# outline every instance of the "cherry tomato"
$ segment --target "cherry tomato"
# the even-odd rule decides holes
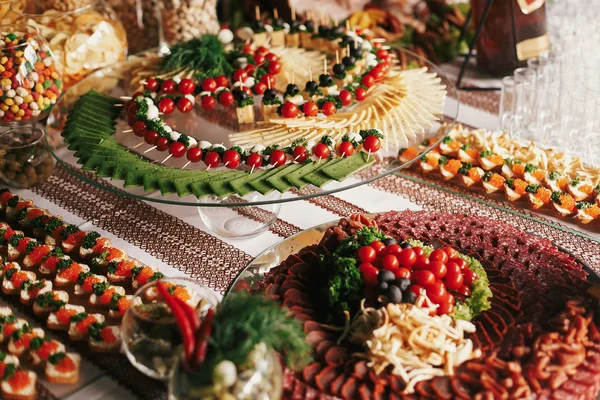
[[[379,42],[374,42],[373,45],[374,48],[381,48],[382,44]]]
[[[451,260],[455,258],[459,258],[458,255],[458,253],[454,248],[450,247],[447,247],[443,248],[443,250],[447,255],[449,260]]]
[[[466,297],[468,297],[471,295],[471,291],[470,288],[463,284],[463,286],[462,286],[457,290],[456,291],[460,294]]]
[[[178,86],[178,90],[182,95],[190,94],[194,93],[195,89],[196,88],[194,83],[191,79],[187,78],[183,78],[179,83]],[[215,84],[216,85],[216,82],[211,78],[207,78],[212,80]],[[204,82],[203,85],[203,89],[206,90],[210,90],[208,89],[204,89]],[[214,91],[214,89],[213,89],[209,91]],[[215,87],[216,90],[216,86]]]
[[[264,83],[269,87],[273,88],[275,86],[276,82],[276,77],[273,75],[267,73],[261,77],[260,81]]]
[[[433,250],[429,257],[430,261],[439,261],[443,263],[449,262],[448,261],[448,256],[444,251],[440,249],[435,249],[437,250]]]
[[[426,286],[426,293],[430,300],[436,304],[440,304],[446,300],[448,294],[445,286],[442,281],[435,281],[433,284]]]
[[[259,65],[264,63],[265,61],[265,55],[259,53],[255,53],[253,56],[253,58],[256,64]]]
[[[421,293],[421,292],[424,288],[420,285],[416,284],[412,284],[409,288],[409,290],[416,294],[418,297]]]
[[[265,57],[269,62],[274,62],[278,60],[278,58],[275,54],[271,53],[267,53]]]
[[[317,115],[319,111],[317,104],[311,101],[304,103],[303,107],[303,111],[306,116],[311,117],[317,116]]]
[[[161,92],[164,93],[172,93],[176,90],[177,86],[175,82],[174,81],[169,79],[162,82],[161,87]]]
[[[219,96],[219,101],[223,106],[228,107],[232,106],[234,104],[235,100],[235,99],[231,91],[226,90],[226,91],[221,92]]]
[[[245,45],[243,49],[242,48],[242,53],[245,54],[253,54],[254,52],[254,51],[251,46],[251,45],[247,44],[249,45]]]
[[[425,270],[414,270],[412,273],[412,281],[413,281],[422,286],[427,287],[434,284],[435,282],[435,277],[431,271]]]
[[[363,141],[363,148],[367,151],[372,153],[376,153],[380,149],[381,143],[378,137],[374,136],[367,136]]]
[[[451,314],[454,310],[454,303],[447,300],[445,301],[440,303],[438,308],[437,309],[437,314],[440,315],[444,315]],[[448,293],[447,296],[449,297],[452,295]]]
[[[270,62],[267,69],[269,74],[271,74],[276,75],[280,73],[281,69],[281,64],[277,61],[274,61]]]
[[[265,46],[261,46],[256,49],[257,54],[258,53],[263,54],[267,54],[269,52],[268,48],[264,47]]]
[[[186,156],[186,157],[190,162],[195,163],[199,162],[201,160],[202,156],[202,149],[199,147],[193,147],[189,149],[188,150]]]
[[[361,263],[359,266],[364,282],[367,286],[373,286],[377,284],[377,278],[379,271],[373,264],[369,263]]]
[[[369,75],[373,77],[375,81],[379,81],[383,79],[384,75],[383,67],[379,65],[378,65],[374,67],[369,71]]]
[[[453,261],[449,261],[446,265],[447,270],[447,274],[453,273],[460,274],[462,275],[462,271],[458,264],[454,263]]]
[[[391,270],[399,268],[399,263],[398,258],[394,255],[388,254],[383,257],[382,261],[382,265],[384,269],[388,269]]]
[[[217,103],[214,97],[213,96],[205,95],[207,96],[203,96],[201,100],[202,104],[202,107],[207,110],[213,110],[216,106]]]
[[[447,272],[447,268],[445,263],[438,261],[431,261],[430,263],[429,270],[434,274],[437,279],[442,279],[446,276]]]
[[[144,85],[146,90],[154,92],[159,89],[159,83],[156,79],[152,78],[147,78],[146,81],[145,85]]]
[[[210,168],[214,168],[218,167],[221,161],[221,158],[217,152],[212,151],[208,153],[207,153],[204,159],[204,163]]]
[[[325,102],[322,106],[322,111],[324,115],[329,116],[330,116],[336,113],[337,109],[334,103],[327,101],[329,102]]]
[[[374,85],[375,81],[374,77],[368,74],[366,75],[364,75],[361,80],[362,85],[363,85],[368,88],[372,87]]]
[[[319,143],[313,147],[313,153],[319,160],[328,158],[330,154],[330,150],[328,146],[322,143]]]
[[[456,268],[460,268],[456,264],[452,263],[447,264],[449,265],[451,264],[457,267],[452,269],[448,268],[448,271],[445,277],[444,281],[448,289],[453,290],[457,290],[461,288],[464,282],[464,279],[460,269],[457,270]]]
[[[451,258],[450,261],[451,261],[460,267],[460,269],[464,269],[469,267],[469,264],[463,259],[459,257],[455,257],[457,258]]]
[[[257,67],[253,64],[248,64],[244,69],[248,76],[252,76],[253,75],[256,68]]]
[[[357,254],[358,257],[361,262],[366,263],[371,263],[375,261],[377,254],[377,253],[373,247],[369,246],[362,246],[362,247],[358,249]]]
[[[169,153],[175,158],[179,158],[186,154],[186,148],[184,144],[180,142],[172,142],[169,146]]]
[[[357,87],[355,90],[355,97],[357,101],[361,101],[365,99],[367,96],[367,92],[364,88],[360,87]]]
[[[224,152],[222,159],[223,164],[228,168],[233,169],[237,168],[241,162],[241,157],[240,155],[237,151],[233,150],[228,150]]]
[[[146,130],[146,123],[142,121],[138,121],[134,123],[132,128],[135,135],[139,137],[141,137],[145,136]]]
[[[156,141],[156,146],[158,151],[164,151],[168,149],[169,147],[169,142],[167,138],[163,137],[159,137]]]
[[[246,163],[250,166],[254,168],[259,168],[262,164],[263,159],[261,155],[257,153],[253,153],[248,156]]]
[[[400,261],[400,266],[408,269],[412,269],[417,259],[417,256],[415,252],[412,248],[406,248],[408,249],[403,249],[398,255],[399,263]]]
[[[189,112],[193,109],[194,105],[190,99],[183,97],[177,101],[177,108],[180,112],[185,113]],[[216,102],[215,100],[215,104],[216,106]]]
[[[387,246],[386,249],[387,254],[392,254],[397,256],[401,254],[403,250],[400,245],[396,244],[391,244]]]
[[[338,96],[344,106],[347,106],[351,104],[353,100],[353,97],[351,92],[345,89],[341,91],[340,92]]]
[[[229,82],[227,78],[228,77],[222,76],[224,75],[220,75],[215,79],[218,87],[227,87],[229,86]]]
[[[209,78],[204,79],[204,81],[202,83],[202,87],[203,91],[205,91],[214,92],[217,88],[218,86],[215,79],[209,77]]]
[[[424,250],[420,247],[416,246],[418,247],[412,247],[412,249],[417,257],[424,255]]]
[[[269,158],[269,162],[272,166],[278,167],[285,164],[286,160],[286,155],[282,150],[276,149],[270,154]]]
[[[300,163],[304,163],[310,156],[307,149],[303,146],[296,146],[293,151],[292,154],[292,159],[296,162]]]
[[[465,285],[470,288],[474,282],[478,280],[478,276],[475,272],[468,268],[467,268],[463,271],[464,283]]]
[[[158,105],[159,111],[165,114],[169,114],[173,112],[175,108],[175,104],[172,98],[164,98],[160,100]]]
[[[154,145],[159,137],[158,133],[154,131],[150,130],[147,130],[145,134],[144,139],[147,144]]]
[[[398,269],[394,270],[395,278],[398,279],[403,278],[412,279],[412,275],[410,271],[408,269],[404,268],[396,268]]]
[[[387,50],[383,49],[379,49],[376,53],[377,58],[382,59],[384,59],[388,57],[389,53]]]
[[[416,256],[416,260],[413,266],[413,269],[418,270],[428,270],[430,265],[430,261],[428,257],[424,255]]]
[[[248,76],[246,71],[242,69],[236,69],[233,74],[233,78],[234,82],[242,82],[246,80],[247,76]]]
[[[137,92],[136,92],[132,95],[132,99],[134,99],[138,97],[143,96],[143,93],[139,91]]]
[[[257,82],[254,86],[253,89],[254,93],[258,95],[260,95],[264,94],[264,93],[267,88],[266,84],[265,84],[261,82]]]
[[[340,144],[338,148],[338,153],[343,157],[347,157],[351,156],[354,152],[354,146],[351,142],[347,141],[345,141]]]
[[[240,87],[240,89],[244,90],[249,97],[253,96],[252,89],[248,87]]]
[[[285,118],[293,118],[297,117],[299,113],[299,109],[297,105],[291,102],[287,102],[285,103],[284,103],[281,109],[281,115]]]
[[[377,254],[381,254],[385,251],[386,247],[385,244],[380,241],[374,241],[370,243],[370,245],[373,249],[374,248],[377,253]]]

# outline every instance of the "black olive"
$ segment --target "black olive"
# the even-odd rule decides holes
[[[336,64],[333,66],[333,70],[334,74],[338,75],[342,75],[345,71],[345,67],[343,64],[339,63],[340,64]]]
[[[346,35],[342,37],[342,41],[343,47],[346,47],[346,45],[350,45],[349,44],[354,42],[354,39],[350,36]]]
[[[298,93],[299,91],[299,90],[298,86],[292,83],[291,83],[287,85],[286,89],[286,93],[294,95]]]
[[[308,81],[306,84],[305,89],[306,91],[311,92],[316,91],[318,88],[318,83],[315,81]]]
[[[310,20],[306,20],[304,24],[308,32],[314,32],[315,28],[315,24],[314,21]]]
[[[389,302],[394,303],[401,303],[403,298],[403,295],[401,290],[396,286],[389,286],[385,294],[389,301]]]
[[[344,58],[343,56],[342,62],[346,68],[353,66],[354,65],[355,65],[356,60],[354,57],[350,56],[345,56]]]
[[[351,55],[356,58],[361,58],[363,53],[362,49],[358,48],[354,49],[351,49]]]
[[[328,34],[329,30],[330,29],[326,26],[322,25],[320,27],[319,25],[318,31],[319,35],[324,36]]]
[[[263,21],[259,21],[261,20],[257,21],[256,21],[254,25],[255,29],[264,29],[265,25],[264,25]]]
[[[401,293],[403,293],[403,299],[405,303],[414,304],[417,298],[417,295],[413,292],[411,290],[407,290]]]
[[[400,245],[402,249],[411,248],[412,248],[411,244],[407,242],[405,242]]]
[[[331,86],[331,84],[333,81],[332,77],[330,75],[326,74],[321,74],[319,78],[320,86],[326,87]]]
[[[233,91],[234,99],[239,102],[240,102],[248,98],[248,94],[245,91],[237,89]]]
[[[298,31],[300,26],[300,22],[298,21],[292,21],[290,25],[290,30],[294,31]]]
[[[380,294],[385,294],[389,287],[389,284],[386,282],[381,282],[376,285],[376,292]]]
[[[273,21],[273,26],[280,27],[282,27],[284,23],[284,20],[280,18],[278,18]]]
[[[397,244],[397,241],[395,239],[391,238],[387,238],[382,241],[382,242],[386,247],[391,245],[393,244]]]
[[[264,98],[270,100],[274,99],[276,95],[276,93],[275,89],[271,89],[266,89],[263,95]]]
[[[411,283],[410,279],[406,278],[398,278],[400,279],[395,279],[393,283],[397,286],[403,291],[405,291],[409,287]]]
[[[379,271],[378,276],[378,281],[381,282],[391,282],[395,280],[395,276],[393,272],[388,270],[383,269]]]
[[[336,37],[337,37],[341,36],[344,32],[344,28],[341,26],[337,26],[332,28],[329,30],[329,36]]]

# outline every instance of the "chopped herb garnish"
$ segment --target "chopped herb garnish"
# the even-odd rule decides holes
[[[89,334],[91,338],[97,341],[102,341],[102,338],[100,334],[103,328],[104,328],[108,325],[106,323],[94,322],[89,326],[88,331]]]
[[[558,191],[553,191],[550,197],[553,202],[560,204],[560,198],[562,194],[562,192]]]
[[[514,183],[515,179],[513,178],[506,178],[506,183],[509,188],[513,190],[515,189]]]
[[[66,227],[61,233],[62,240],[66,240],[68,237],[70,235],[79,231],[80,229],[75,225],[67,225]]]
[[[158,271],[157,270],[148,280],[148,282],[151,282],[156,280],[161,279],[165,277],[164,274]]]
[[[106,281],[102,282],[99,282],[92,285],[93,293],[97,295],[97,296],[101,296],[108,288],[111,285]]]
[[[440,166],[445,165],[447,164],[449,160],[448,159],[446,156],[442,155],[441,155],[438,160],[438,163]]]
[[[30,342],[30,348],[34,350],[36,350],[41,347],[42,344],[44,343],[45,339],[35,336]]]
[[[19,271],[19,269],[15,268],[9,268],[5,273],[5,279],[9,280],[10,281],[12,277],[15,273]]]
[[[320,143],[321,143],[326,145],[330,147],[334,147],[334,144],[332,140],[329,135],[325,135],[321,138]]]
[[[571,185],[575,187],[576,187],[581,183],[581,179],[578,177],[574,178],[571,182]]]
[[[126,297],[118,293],[114,293],[111,299],[110,305],[111,303],[111,308],[116,308],[116,306],[119,300],[123,297]]]
[[[360,136],[364,139],[369,136],[374,136],[381,139],[384,137],[380,130],[375,128],[371,128],[373,129],[360,130],[359,132]]]
[[[343,136],[341,140],[343,141],[341,142],[350,142],[356,149],[360,144],[360,143],[354,139],[351,139],[349,135],[347,135],[347,134]]]
[[[69,258],[64,258],[57,262],[56,267],[57,271],[61,271],[69,267],[73,264],[73,260]]]
[[[548,177],[549,177],[550,180],[555,180],[559,178],[560,177],[560,173],[556,171],[554,171],[550,173]]]
[[[15,195],[12,198],[8,200],[7,205],[7,206],[12,208],[16,207],[19,201],[19,197]]]
[[[82,248],[86,249],[90,249],[95,246],[97,239],[101,237],[101,236],[98,232],[93,231],[89,232],[88,232],[82,241],[82,245],[81,243]]]
[[[463,175],[467,175],[469,170],[473,168],[472,164],[468,162],[464,164],[458,169],[458,173],[462,174]]]
[[[493,173],[490,171],[486,171],[482,178],[482,179],[484,182],[488,182],[491,178]]]
[[[62,352],[61,352],[50,355],[48,358],[48,363],[49,361],[52,365],[56,365],[66,357],[66,353]]]
[[[79,285],[82,285],[86,279],[87,278],[93,275],[92,274],[91,272],[82,272],[78,275],[78,279],[77,281]]]
[[[51,235],[57,228],[63,225],[63,220],[59,218],[55,217],[54,217],[49,220],[47,224],[45,225],[44,230],[47,235]]]
[[[593,206],[593,204],[589,202],[583,201],[579,201],[581,202],[577,202],[576,205],[577,209],[582,210],[584,210],[589,208]]]
[[[528,163],[525,167],[525,172],[530,173],[535,171],[539,168],[537,166]]]
[[[4,378],[5,380],[8,379],[13,376],[17,369],[17,366],[14,364],[7,364],[5,367],[4,374]]]
[[[27,255],[30,254],[33,250],[33,249],[39,245],[40,245],[37,241],[33,240],[32,240],[27,243],[25,254]]]
[[[461,146],[461,150],[465,151],[471,149],[471,145],[467,144],[465,144]]]
[[[110,262],[109,261],[108,268],[109,269],[107,269],[109,273],[113,274],[115,273],[117,269],[117,265],[118,265],[120,261],[114,260]]]
[[[489,150],[483,150],[485,151],[481,151],[479,155],[480,155],[481,158],[485,158],[494,155],[494,152],[493,152]]]
[[[15,234],[10,238],[9,242],[12,247],[17,247],[19,243],[24,237],[22,234]]]
[[[450,136],[449,135],[444,137],[443,142],[444,144],[448,144],[452,142],[454,139]]]
[[[536,194],[540,188],[542,186],[538,184],[529,184],[531,185],[527,185],[525,191],[529,193]]]
[[[79,322],[86,318],[89,314],[86,312],[82,312],[71,316],[70,319],[71,322]]]
[[[141,271],[142,271],[143,267],[144,266],[134,266],[131,271],[133,280],[134,278],[135,280]]]
[[[323,105],[328,102],[332,102],[336,107],[338,109],[342,108],[343,104],[339,97],[337,96],[328,95],[319,99],[316,103],[320,110],[321,108],[322,110]]]

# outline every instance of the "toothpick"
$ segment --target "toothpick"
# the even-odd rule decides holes
[[[327,59],[325,56],[323,60],[324,74],[327,74]]]
[[[163,164],[167,161],[172,157],[172,154],[169,154],[166,158],[161,161],[161,164]]]
[[[142,141],[142,142],[138,144],[133,147],[134,149],[139,147],[145,143],[145,141]]]
[[[260,19],[260,10],[259,5],[256,5],[255,8],[255,17],[256,21],[259,21]]]
[[[191,162],[192,161],[187,161],[186,164],[180,169],[185,169]]]
[[[312,70],[309,66],[309,81],[312,81],[313,79],[312,74]]]
[[[292,74],[292,78],[291,83],[294,84],[295,82],[295,71],[293,71]]]
[[[371,152],[369,149],[367,159],[366,161],[368,162],[370,159]]]
[[[227,161],[224,165],[226,168],[229,163],[229,161]]]
[[[251,168],[250,174],[254,172],[253,171],[255,167],[254,164]]]
[[[271,89],[271,82],[270,84],[271,80],[269,79],[267,79],[267,83],[268,89]]]
[[[144,85],[148,82],[145,80],[141,81],[140,80],[140,84]]]
[[[116,107],[122,107],[126,104],[118,103],[113,105]]]
[[[295,9],[292,5],[291,8],[291,17],[292,21],[296,21],[296,14]]]
[[[336,50],[336,63],[338,64],[340,63],[339,52],[340,51]]]
[[[347,54],[347,56],[350,56],[350,50],[349,43],[346,48]]]
[[[212,168],[211,167],[209,164],[206,169],[206,171],[208,171]]]
[[[350,32],[351,31],[350,26],[350,24],[349,19],[346,19],[346,24],[345,22],[346,28],[346,32]]]
[[[130,100],[133,98],[130,96],[120,96],[120,99],[125,100]]]
[[[277,8],[274,8],[273,11],[273,15],[275,19],[278,19],[279,17]]]
[[[145,154],[157,148],[157,146],[154,146],[150,148],[143,152],[145,153],[142,154]]]

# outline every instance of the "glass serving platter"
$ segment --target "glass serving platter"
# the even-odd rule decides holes
[[[398,150],[403,147],[413,146],[429,139],[438,138],[425,149],[425,153],[437,146],[454,125],[458,113],[459,103],[456,88],[439,68],[423,59],[423,62],[428,71],[438,75],[446,87],[446,95],[443,114],[437,115],[438,121],[431,126],[422,126],[420,134],[412,140],[394,145],[383,143],[380,151],[372,156],[376,160],[358,174],[349,177],[339,182],[333,181],[321,187],[310,185],[281,194],[275,191],[266,196],[255,192],[245,196],[231,195],[220,199],[213,195],[198,199],[194,194],[180,197],[176,194],[163,194],[159,191],[145,191],[140,187],[123,187],[123,181],[100,178],[89,171],[84,170],[76,162],[73,151],[67,149],[60,134],[66,122],[69,112],[83,95],[92,89],[102,94],[114,97],[130,96],[136,89],[130,85],[133,71],[141,66],[146,59],[145,55],[156,53],[152,51],[130,57],[125,61],[98,71],[81,81],[64,94],[51,113],[47,122],[47,137],[54,156],[62,167],[78,178],[94,186],[125,196],[141,200],[178,206],[207,207],[237,207],[269,205],[296,201],[334,193],[366,184],[382,177],[399,171],[415,162],[419,157],[401,164],[397,159]],[[210,112],[204,111],[197,101],[194,109],[188,114],[175,113],[164,119],[172,126],[199,140],[204,140],[230,147],[229,134],[242,130],[235,121],[235,113],[233,109],[224,110],[221,106]],[[116,140],[131,151],[146,158],[148,162],[162,163],[168,152],[146,151],[152,147],[135,135],[123,132],[130,129],[126,121],[126,113],[122,112],[117,121],[115,136]],[[184,157],[180,159],[171,158],[162,164],[173,169],[183,167],[187,161]],[[189,169],[206,170],[204,163],[196,163],[185,168]],[[443,123],[447,123],[445,128],[440,132]],[[255,103],[260,103],[258,96]]]

